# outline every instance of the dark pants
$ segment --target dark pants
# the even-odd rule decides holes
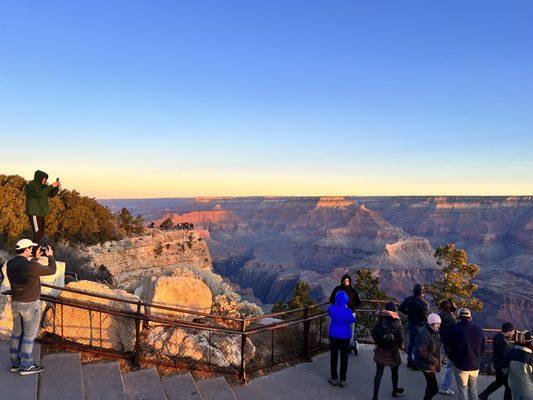
[[[501,369],[496,369],[496,377],[495,381],[490,384],[478,397],[486,398],[501,387],[501,386],[505,386],[504,396],[504,400],[511,400],[512,396],[511,394],[511,390],[508,384],[508,379]]]
[[[385,366],[376,363],[376,373],[374,379],[374,387],[373,400],[377,400],[378,398],[381,380],[384,372]],[[399,366],[391,366],[391,375],[392,379],[393,391],[396,391],[398,388],[399,374],[398,376]]]
[[[408,362],[411,363],[413,362],[413,354],[416,337],[417,337],[420,331],[420,330],[424,327],[409,323],[408,328],[408,332],[409,338],[407,356],[408,354]]]
[[[340,381],[346,381],[346,377],[348,362],[348,358],[350,347],[350,339],[336,339],[330,337],[330,345],[331,355],[330,362],[331,378],[335,380],[339,379],[339,376],[337,372],[338,356],[340,350],[340,360]]]
[[[36,216],[30,215],[29,218],[30,224],[33,234],[33,242],[38,244],[38,247],[33,247],[33,255],[35,256],[39,248],[41,247],[44,235],[45,229],[45,217],[41,216]]]
[[[431,400],[438,392],[438,384],[436,376],[437,375],[433,372],[429,372],[423,371],[424,376],[426,380],[426,387],[424,396],[423,400]]]

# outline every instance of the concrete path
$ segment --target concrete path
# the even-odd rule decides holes
[[[316,356],[311,363],[304,363],[252,380],[248,385],[235,387],[233,389],[238,400],[309,400],[313,399],[328,400],[368,400],[372,399],[373,381],[375,370],[375,364],[373,360],[373,346],[367,345],[361,345],[359,357],[349,356],[348,385],[343,388],[331,386],[327,381],[329,374],[329,353]],[[406,390],[406,395],[401,399],[410,400],[420,400],[423,396],[425,388],[425,380],[422,373],[410,370],[404,364],[400,368],[400,386]],[[390,375],[390,369],[386,369],[381,385],[380,400],[391,399],[392,387]],[[486,376],[480,376],[478,381],[481,391],[495,378]],[[457,395],[453,396],[436,395],[435,400],[448,400],[457,399]],[[503,399],[503,389],[493,394],[492,399]],[[456,391],[455,384],[452,390]]]
[[[10,366],[9,345],[7,341],[0,341],[0,400],[37,400],[38,377],[37,374],[26,376],[21,376],[16,373],[10,373]],[[37,342],[34,347],[33,356],[35,363],[38,364],[40,360],[40,346]]]

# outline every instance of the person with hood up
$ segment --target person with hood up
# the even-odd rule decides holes
[[[439,335],[438,333],[441,325],[441,319],[438,314],[432,313],[427,317],[427,324],[420,332],[415,341],[414,360],[418,367],[423,373],[426,380],[426,386],[424,400],[431,400],[439,391],[436,373],[440,371],[441,359],[441,347]]]
[[[407,352],[408,358],[407,366],[414,370],[418,369],[416,365],[413,361],[413,353],[415,341],[419,333],[426,324],[427,319],[429,312],[429,303],[423,298],[424,294],[424,286],[418,283],[413,287],[413,295],[406,298],[401,304],[399,308],[400,312],[408,317],[408,348]]]
[[[452,299],[450,298],[440,302],[439,304],[440,312],[438,313],[441,318],[441,326],[439,332],[440,338],[444,352],[447,355],[449,351],[446,341],[447,336],[450,331],[457,322],[457,319],[455,313],[457,309]],[[447,395],[454,395],[454,391],[451,389],[454,373],[454,369],[453,364],[448,357],[443,377],[440,384],[439,393]]]
[[[330,303],[335,305],[335,300],[336,296],[339,291],[344,291],[348,296],[348,307],[354,314],[361,305],[361,301],[357,291],[352,284],[352,278],[347,274],[342,276],[340,285],[334,288],[330,297]],[[355,354],[358,355],[358,346],[354,333],[352,348]]]
[[[512,346],[511,341],[515,333],[515,328],[511,322],[502,323],[501,332],[495,335],[493,339],[493,362],[496,378],[482,393],[479,394],[479,400],[487,400],[490,395],[502,386],[505,386],[504,396],[504,400],[511,400],[512,397],[510,388],[508,384],[508,379],[506,375],[503,371],[503,364],[506,354],[511,350]]]
[[[338,385],[342,387],[346,386],[346,375],[347,371],[350,342],[353,330],[352,325],[355,321],[355,315],[348,307],[349,298],[345,291],[341,290],[336,293],[335,304],[329,306],[328,313],[331,319],[329,330],[329,337],[331,354],[330,363],[330,370],[331,376],[328,382],[334,386]],[[340,379],[337,371],[338,357],[340,351]]]
[[[516,337],[516,345],[506,355],[502,366],[504,371],[508,373],[508,382],[511,389],[513,400],[529,400],[533,399],[533,345],[531,333],[528,331],[518,331]]]
[[[400,350],[403,349],[403,339],[401,322],[394,302],[386,303],[385,310],[378,312],[378,319],[372,330],[372,336],[376,345],[374,352],[374,360],[376,364],[376,373],[374,379],[374,388],[372,400],[378,400],[380,385],[383,374],[386,367],[390,367],[393,387],[392,397],[402,397],[405,393],[403,388],[398,387],[399,377],[398,373],[401,362]]]
[[[34,179],[26,184],[25,188],[26,204],[26,213],[29,219],[33,235],[33,242],[38,244],[33,249],[33,256],[36,256],[37,249],[41,248],[43,238],[45,230],[45,218],[49,213],[50,211],[48,199],[57,195],[61,184],[58,180],[50,185],[47,184],[48,174],[42,171],[37,170],[34,175]]]
[[[452,328],[447,336],[446,342],[449,347],[449,356],[454,365],[454,370],[459,400],[478,400],[477,387],[477,378],[479,374],[481,359],[484,350],[485,340],[482,329],[472,322],[472,316],[470,310],[466,308],[461,308],[458,312],[459,322]]]

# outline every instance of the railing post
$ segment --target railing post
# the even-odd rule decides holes
[[[240,377],[241,383],[245,384],[247,383],[246,366],[245,356],[246,344],[247,337],[246,332],[246,318],[242,318],[241,323],[241,356]]]
[[[303,336],[303,343],[302,356],[305,360],[306,361],[311,362],[309,343],[310,331],[311,321],[307,320],[309,317],[309,310],[308,306],[304,306],[304,315]]]
[[[137,303],[137,312],[136,310],[137,315],[135,319],[135,338],[134,357],[134,361],[133,363],[135,368],[139,368],[140,366],[140,340],[141,312],[142,302],[139,300]]]

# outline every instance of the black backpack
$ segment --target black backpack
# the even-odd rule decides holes
[[[391,325],[386,318],[380,318],[372,330],[372,336],[376,345],[381,348],[386,349],[390,349],[396,346],[397,342]]]

